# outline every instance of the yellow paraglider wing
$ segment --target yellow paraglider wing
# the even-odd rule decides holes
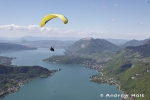
[[[68,22],[67,18],[64,16],[60,14],[50,14],[46,16],[42,19],[42,20],[40,24],[41,28],[42,27],[50,20],[57,17],[61,19],[64,23],[65,24],[69,23]]]

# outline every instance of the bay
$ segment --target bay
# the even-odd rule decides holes
[[[6,53],[1,53],[0,56],[15,57],[17,58],[12,61],[13,66],[14,65],[23,66],[27,66],[38,65],[49,69],[50,70],[59,68],[63,69],[61,71],[57,72],[52,76],[47,78],[37,78],[33,80],[21,87],[17,93],[10,94],[4,98],[2,99],[5,100],[119,100],[122,98],[120,97],[106,97],[106,95],[117,94],[121,94],[121,91],[117,90],[116,86],[104,84],[99,84],[91,83],[89,79],[91,75],[95,75],[98,73],[94,70],[85,68],[79,65],[73,65],[55,64],[41,61],[44,59],[49,57],[53,55],[63,55],[64,50],[62,49],[56,49],[55,52],[50,52],[48,48],[39,48],[36,50],[18,51]],[[103,94],[103,97],[100,97],[100,94]]]

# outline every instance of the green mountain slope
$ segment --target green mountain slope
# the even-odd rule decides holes
[[[118,81],[120,82],[121,86],[121,90],[125,91],[129,94],[144,94],[144,98],[140,97],[136,98],[136,100],[149,100],[150,88],[150,86],[148,85],[150,82],[150,49],[150,45],[146,44],[147,45],[143,45],[134,47],[127,47],[123,50],[117,53],[112,59],[106,66],[107,66],[104,70],[103,74],[107,75],[105,76],[113,77]]]
[[[10,93],[17,92],[18,90],[21,86],[22,85],[28,83],[31,79],[39,77],[47,77],[54,73],[55,72],[57,71],[55,70],[51,70],[51,71],[45,68],[38,66],[16,66],[14,67],[10,66],[0,65],[0,98],[2,98],[9,94]]]
[[[96,53],[108,52],[112,52],[120,50],[121,49],[117,46],[103,39],[97,39],[89,38],[86,38],[82,39],[76,42],[72,45],[67,48],[66,51],[73,54],[85,54],[90,55]]]
[[[89,62],[90,64],[92,63],[97,63],[95,62],[103,64],[104,63],[111,59],[111,56],[115,54],[113,53],[117,51],[121,49],[117,46],[103,39],[84,38],[82,39],[81,39],[77,41],[72,45],[68,47],[64,53],[66,54],[63,56],[53,56],[49,58],[43,60],[43,61],[47,61],[60,63],[73,64],[84,64],[84,62]],[[94,64],[96,65],[98,64]]]

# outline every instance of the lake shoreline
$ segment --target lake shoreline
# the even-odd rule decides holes
[[[113,82],[105,82],[107,83],[103,82],[102,81],[102,85],[103,84],[113,85],[116,86],[117,89],[123,93],[121,94],[127,95],[125,91],[121,90],[121,84],[116,81],[114,80],[116,79],[112,78],[105,76],[108,78],[103,80],[106,81],[107,80],[111,81],[115,81],[116,82],[111,83]],[[96,72],[100,73],[104,78],[104,74],[103,73],[98,71],[99,70],[103,70],[103,68],[102,67],[98,68],[94,66],[95,67],[87,66],[86,64],[86,66],[83,64],[71,64],[74,65],[81,65],[82,67],[96,70]],[[101,83],[101,82],[92,81],[91,79],[93,76],[97,76],[98,75],[94,75],[90,76],[90,80],[90,81],[96,83],[101,84]],[[57,64],[60,64],[56,62],[44,61],[45,62]],[[129,98],[127,98],[123,98],[120,100],[125,100]],[[97,64],[97,66],[98,66],[98,65]]]
[[[106,76],[101,72],[98,73],[100,74],[90,76],[90,81],[95,83],[102,84],[115,85],[116,86],[118,90],[122,92],[122,95],[124,95],[121,100],[131,100],[129,99],[136,100],[134,98],[130,97],[129,93],[128,95],[126,91],[121,90],[121,86],[120,82],[119,82],[113,78]],[[97,70],[97,72],[98,72],[98,71]]]
[[[38,77],[29,78],[20,80],[17,81],[17,84],[14,85],[10,87],[4,89],[0,91],[0,99],[2,99],[8,95],[14,93],[18,92],[21,87],[26,84],[27,84],[32,80],[38,78],[46,78],[50,76],[53,76],[55,72],[62,70],[60,68],[56,70],[50,70],[51,72],[50,73],[45,75],[41,75]],[[15,57],[3,57],[5,58],[5,62],[8,62],[3,65],[6,65],[12,67],[19,67],[17,66],[12,64],[12,60],[17,58]]]

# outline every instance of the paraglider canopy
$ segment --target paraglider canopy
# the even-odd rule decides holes
[[[43,27],[46,23],[52,19],[57,17],[61,19],[64,23],[65,24],[69,23],[68,22],[68,19],[64,16],[60,14],[50,14],[46,16],[41,20],[40,26]]]

